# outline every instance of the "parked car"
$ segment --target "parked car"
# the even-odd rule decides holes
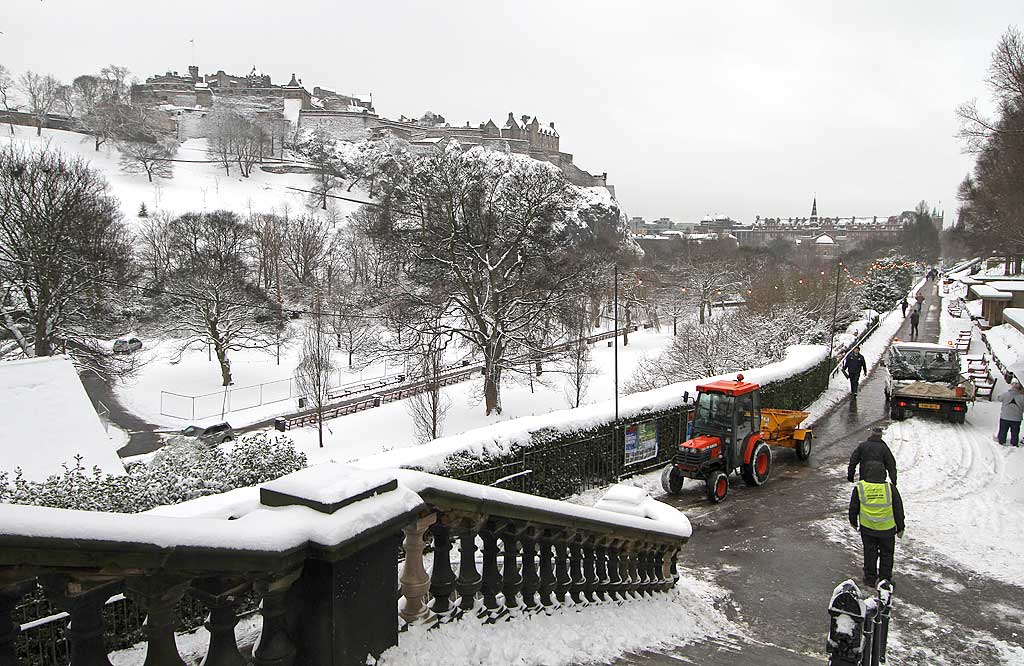
[[[132,337],[128,338],[122,338],[115,341],[113,345],[113,353],[124,354],[132,353],[141,349],[143,345],[140,339],[136,337]]]
[[[215,445],[234,440],[236,436],[232,428],[228,422],[218,424],[206,427],[191,425],[181,431],[181,435],[198,439],[210,445]]]

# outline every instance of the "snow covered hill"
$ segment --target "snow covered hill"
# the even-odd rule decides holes
[[[250,178],[242,178],[235,167],[229,177],[222,167],[208,161],[205,139],[191,139],[184,142],[177,151],[173,179],[155,179],[151,184],[144,174],[126,174],[119,168],[120,152],[110,142],[95,152],[92,137],[74,132],[44,129],[41,136],[37,137],[35,128],[15,126],[15,136],[11,136],[6,126],[0,134],[0,147],[13,142],[29,149],[37,149],[47,146],[68,155],[80,157],[103,174],[110,184],[112,193],[119,199],[126,220],[130,225],[136,222],[140,205],[144,203],[150,212],[160,210],[175,214],[193,211],[227,209],[243,214],[279,211],[286,207],[294,213],[306,207],[310,196],[287,188],[311,189],[312,176],[305,174],[272,174],[255,168]],[[356,209],[358,204],[332,199],[337,214],[344,216]],[[354,190],[350,195],[355,199],[366,199],[365,193]]]

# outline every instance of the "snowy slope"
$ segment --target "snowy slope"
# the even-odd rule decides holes
[[[44,129],[41,137],[36,137],[34,128],[16,126],[13,139],[7,131],[0,133],[0,148],[12,142],[30,149],[37,149],[48,146],[65,154],[80,157],[103,174],[110,184],[112,193],[119,199],[125,219],[131,224],[135,223],[140,205],[145,203],[150,212],[160,210],[176,214],[192,211],[228,209],[241,214],[275,212],[287,207],[294,213],[305,208],[309,201],[309,195],[287,189],[293,187],[309,190],[313,183],[310,174],[270,174],[255,167],[250,178],[242,178],[234,167],[229,177],[220,165],[207,162],[205,139],[192,139],[184,142],[177,152],[173,179],[154,178],[154,183],[149,183],[145,174],[126,174],[119,167],[120,152],[110,142],[95,152],[92,137],[69,131]],[[338,214],[343,217],[359,206],[354,203],[332,200]],[[363,194],[355,191],[350,195],[356,199],[366,199]]]
[[[0,437],[0,459],[4,460],[1,469],[12,475],[16,467],[20,467],[26,480],[43,481],[50,475],[61,473],[62,462],[74,467],[76,454],[82,456],[82,465],[90,471],[93,465],[110,474],[124,474],[124,469],[106,432],[83,387],[71,360],[63,355],[10,362],[0,364],[0,421],[3,425]]]

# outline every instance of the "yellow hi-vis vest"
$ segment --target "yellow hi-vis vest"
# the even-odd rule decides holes
[[[861,526],[867,528],[878,531],[884,531],[896,528],[892,502],[892,492],[889,483],[872,483],[861,480],[857,484],[860,506],[859,521]]]

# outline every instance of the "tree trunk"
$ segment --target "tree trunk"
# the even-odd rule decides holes
[[[484,381],[485,415],[491,415],[492,413],[501,414],[500,389],[501,375],[501,371],[494,359],[485,359]]]
[[[232,376],[230,366],[230,361],[228,360],[226,350],[225,351],[218,340],[214,339],[214,348],[220,368],[222,376],[222,386],[228,386],[232,384]]]
[[[318,425],[318,431],[319,447],[322,448],[324,447],[323,440],[323,410],[321,405],[318,409],[318,417],[317,421]]]
[[[623,331],[623,347],[628,346],[629,340],[629,333],[631,329],[631,307],[627,304],[625,308],[625,325]]]
[[[37,137],[41,135],[41,131],[43,123],[42,119],[37,119]]]
[[[704,311],[705,305],[705,301],[702,299],[700,303],[699,319],[699,323],[704,325],[705,321],[705,316]]]
[[[152,171],[147,169],[147,172],[148,180],[151,184],[153,182],[152,173]]]
[[[677,336],[677,316],[673,316],[673,337]]]

